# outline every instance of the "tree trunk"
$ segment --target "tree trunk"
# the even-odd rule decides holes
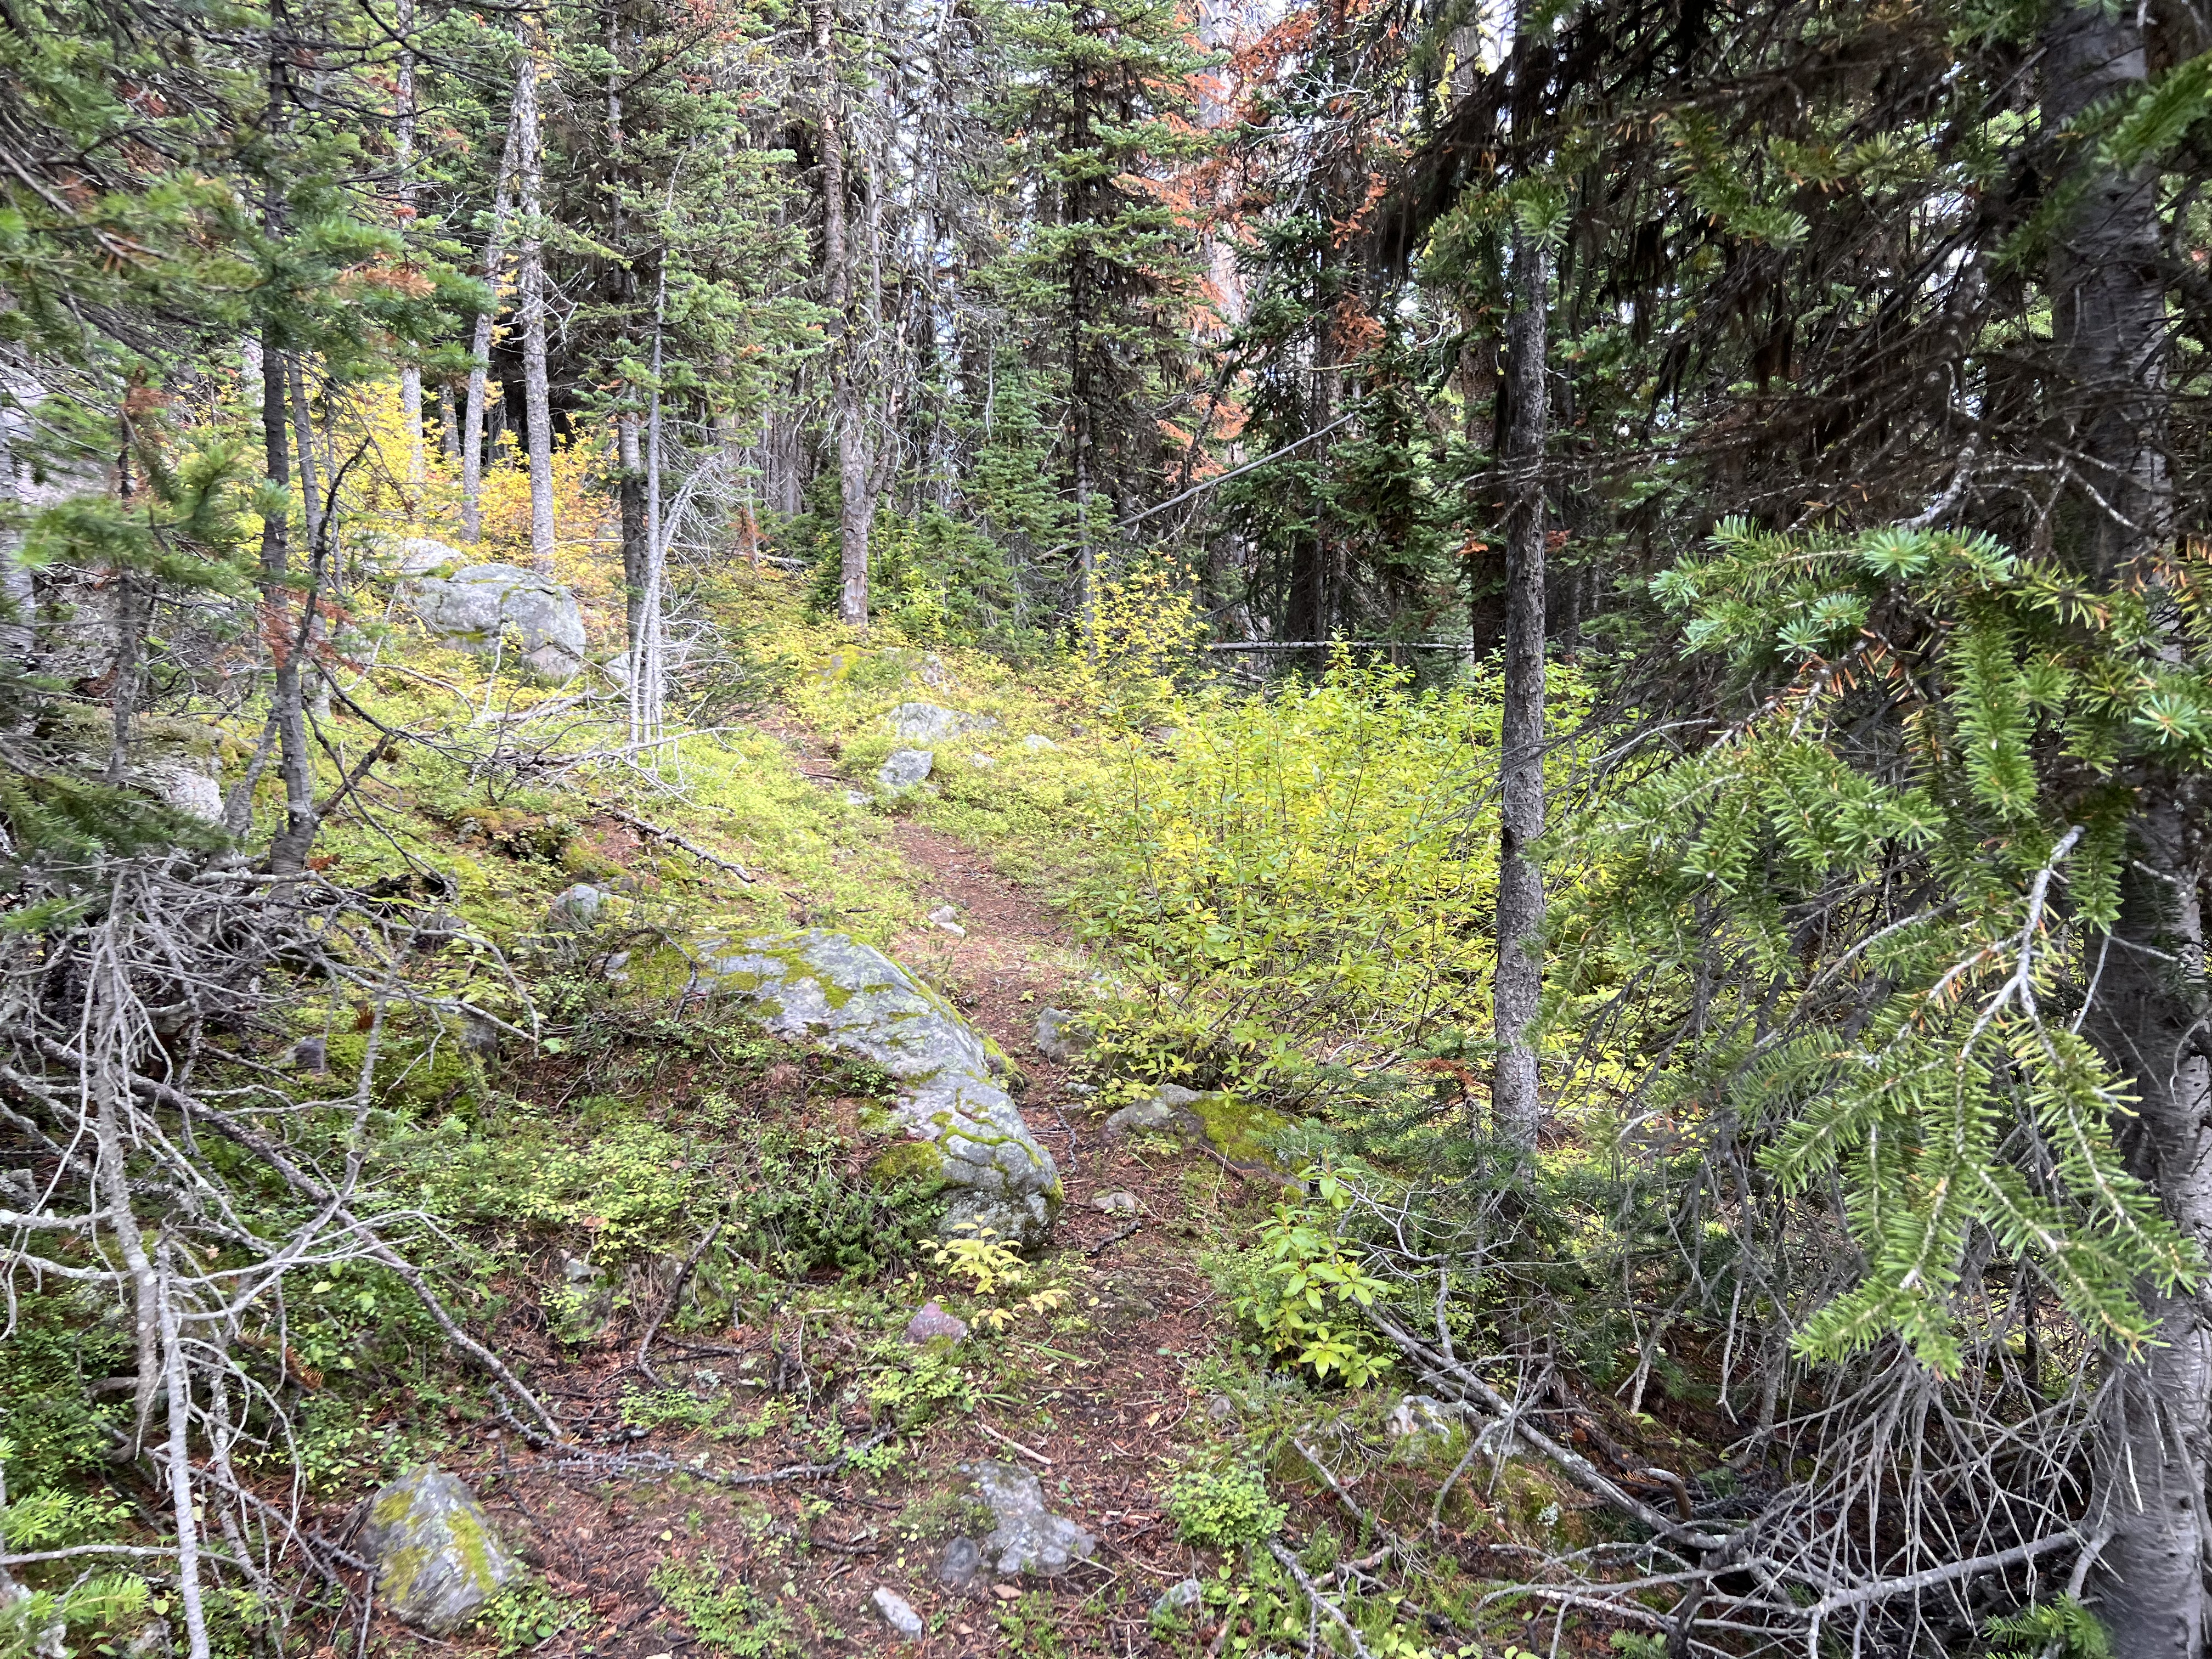
[[[481,539],[481,502],[489,365],[498,302],[497,292],[506,261],[506,240],[513,202],[513,179],[517,155],[520,107],[526,96],[535,106],[532,60],[526,53],[520,68],[494,193],[491,216],[481,276],[494,296],[489,308],[477,318],[472,331],[470,374],[466,389],[460,445],[462,539],[471,545]]]
[[[285,823],[272,842],[268,860],[272,874],[295,874],[302,869],[317,829],[313,763],[305,720],[298,644],[299,630],[291,604],[288,518],[280,512],[264,518],[259,581],[272,657],[271,714],[278,737],[279,773],[285,795]],[[290,479],[290,435],[287,415],[290,378],[289,355],[272,339],[264,341],[262,421],[265,477],[280,490],[289,490]]]
[[[1533,849],[1544,828],[1546,495],[1542,473],[1547,416],[1546,373],[1548,258],[1540,242],[1521,234],[1513,248],[1514,309],[1510,328],[1510,410],[1504,453],[1510,495],[1507,536],[1503,718],[1499,761],[1502,801],[1493,994],[1497,1053],[1492,1092],[1494,1130],[1523,1150],[1534,1149],[1541,1121],[1536,1060],[1526,1030],[1537,1012],[1542,969],[1538,935],[1546,913],[1542,874]]]
[[[518,303],[521,326],[527,457],[530,484],[532,567],[538,574],[550,576],[555,569],[555,521],[552,489],[550,419],[546,337],[548,301],[543,252],[541,216],[542,149],[537,93],[541,44],[533,27],[527,29],[514,102],[519,184],[517,258]]]
[[[638,661],[647,568],[648,562],[647,492],[641,441],[641,416],[633,410],[624,410],[617,417],[618,496],[621,544],[626,602],[626,635],[633,672]]]
[[[643,418],[635,404],[635,386],[626,386],[616,421],[618,518],[625,599],[625,637],[629,670],[634,678],[641,667],[647,574],[649,559],[647,491],[641,436]],[[620,20],[611,3],[605,17],[606,43],[610,65],[605,91],[610,176],[611,246],[620,254],[625,248],[626,216],[624,208],[626,134],[622,92],[623,76],[627,71],[623,55]],[[637,300],[637,280],[628,259],[618,258],[609,262],[607,292],[610,306],[624,312]]]
[[[2069,505],[2077,560],[2095,579],[2128,580],[2169,537],[2172,489],[2163,445],[2167,331],[2154,170],[2121,173],[2090,154],[2066,223],[2054,238],[2049,274],[2052,325],[2082,487]],[[2204,1029],[2202,802],[2169,775],[2143,781],[2116,933],[2121,943],[2106,952],[2089,1029],[2140,1101],[2121,1138],[2131,1170],[2157,1194],[2167,1217],[2212,1255],[2212,1069],[2199,1035]],[[2212,1626],[2206,1579],[2208,1437],[2212,1436],[2212,1310],[2202,1289],[2164,1296],[2145,1286],[2144,1303],[2158,1321],[2157,1338],[2141,1356],[2112,1355],[2087,1529],[2108,1539],[2090,1583],[2097,1612],[2125,1659],[2200,1659]],[[2087,108],[2142,88],[2148,76],[2136,10],[2083,0],[2056,8],[2045,34],[2044,132],[2055,138]]]
[[[872,507],[866,480],[867,460],[851,358],[852,289],[842,100],[836,54],[834,0],[811,0],[812,44],[822,79],[818,124],[823,219],[824,297],[828,310],[832,379],[830,416],[839,471],[840,619],[849,627],[866,629],[868,619],[868,556]]]
[[[396,192],[404,232],[411,231],[415,210],[414,161],[416,118],[414,55],[410,43],[415,24],[415,0],[398,0],[395,10],[395,32],[402,43],[397,70],[394,153],[399,174]],[[418,495],[426,477],[422,421],[422,386],[420,366],[410,362],[401,366],[399,381],[400,408],[408,447],[407,475],[409,511],[419,510]]]

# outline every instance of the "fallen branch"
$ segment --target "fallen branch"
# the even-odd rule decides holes
[[[588,1455],[559,1460],[551,1466],[556,1473],[605,1476],[658,1477],[679,1474],[726,1486],[744,1487],[795,1480],[825,1479],[842,1472],[854,1459],[895,1436],[896,1426],[879,1429],[827,1462],[794,1464],[764,1472],[721,1472],[678,1462],[661,1453],[629,1453],[612,1455]]]
[[[684,1261],[667,1297],[648,1323],[640,1340],[633,1364],[657,1387],[665,1386],[649,1362],[649,1350],[665,1319],[672,1313],[689,1279],[701,1260],[719,1237],[726,1222],[726,1218],[718,1218],[714,1227]]]
[[[1013,1439],[978,1419],[976,1425],[986,1436],[1034,1460],[1045,1468],[1054,1468],[1054,1460]]]
[[[1299,1565],[1295,1557],[1278,1541],[1269,1540],[1268,1552],[1290,1575],[1316,1613],[1324,1613],[1342,1631],[1350,1644],[1355,1659],[1373,1659],[1358,1633],[1341,1609],[1324,1595]]]
[[[618,820],[645,836],[672,844],[702,862],[729,873],[749,886],[757,879],[739,865],[723,859],[677,833],[653,823],[615,804],[597,798],[586,797],[586,803],[595,810]]]
[[[1407,1332],[1377,1308],[1366,1310],[1372,1324],[1425,1372],[1432,1383],[1456,1395],[1463,1402],[1478,1404],[1510,1427],[1512,1433],[1610,1506],[1678,1545],[1703,1553],[1728,1552],[1743,1534],[1716,1534],[1684,1524],[1628,1492],[1580,1454],[1554,1440],[1528,1421],[1498,1390],[1455,1360],[1438,1353]]]

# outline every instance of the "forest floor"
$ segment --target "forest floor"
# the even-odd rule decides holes
[[[943,993],[1027,1073],[1024,1118],[1059,1163],[1067,1195],[1040,1275],[1071,1286],[1088,1328],[1037,1339],[1019,1325],[989,1344],[988,1378],[975,1415],[943,1415],[909,1442],[891,1471],[718,1486],[714,1476],[769,1472],[811,1461],[828,1417],[855,1440],[868,1431],[869,1405],[836,1385],[861,1330],[833,1330],[804,1316],[721,1331],[663,1335],[650,1359],[660,1382],[687,1385],[774,1376],[777,1392],[689,1422],[635,1408],[647,1382],[627,1322],[580,1350],[525,1328],[505,1333],[508,1347],[526,1352],[565,1421],[585,1425],[578,1443],[527,1451],[495,1432],[455,1443],[452,1464],[483,1492],[490,1513],[553,1592],[556,1635],[526,1645],[551,1659],[688,1659],[690,1655],[911,1650],[933,1656],[1160,1652],[1147,1611],[1170,1584],[1209,1570],[1163,1513],[1163,1497],[1190,1440],[1230,1425],[1236,1407],[1199,1380],[1230,1343],[1232,1322],[1197,1257],[1259,1194],[1224,1165],[1185,1150],[1109,1140],[1066,1069],[1036,1048],[1036,1017],[1090,972],[1060,915],[979,849],[911,819],[895,820],[890,835],[916,914],[890,953]],[[1095,1557],[1056,1578],[954,1590],[936,1577],[948,1538],[976,1534],[976,1513],[960,1504],[963,1464],[1010,1463],[1041,1478],[1047,1504],[1097,1537]],[[878,1585],[902,1595],[930,1626],[919,1644],[897,1643],[868,1603]],[[781,720],[766,723],[823,788],[843,789],[808,734]],[[1135,1226],[1092,1200],[1116,1190],[1136,1197]],[[388,1619],[379,1632],[395,1648],[424,1638]],[[960,935],[926,918],[951,905]],[[896,1303],[878,1311],[902,1324],[914,1307]],[[836,914],[814,910],[816,925],[838,927]]]

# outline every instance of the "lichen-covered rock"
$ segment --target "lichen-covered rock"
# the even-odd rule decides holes
[[[972,715],[925,702],[910,702],[896,706],[884,718],[895,736],[911,743],[936,744],[963,734],[995,729],[1000,723],[992,717]]]
[[[929,750],[903,748],[892,751],[877,772],[878,781],[886,789],[896,789],[916,786],[928,779],[934,768],[934,752]]]
[[[1064,1197],[1054,1159],[1028,1131],[1012,1097],[995,1079],[994,1058],[985,1040],[945,1002],[883,953],[842,934],[815,930],[796,935],[702,941],[693,989],[739,1000],[771,1033],[860,1056],[886,1069],[902,1085],[893,1115],[906,1133],[937,1155],[934,1174],[953,1189],[946,1224],[969,1223],[1028,1247],[1044,1241]],[[880,1170],[879,1178],[913,1174],[902,1160],[900,1169]]]
[[[1199,1092],[1175,1084],[1161,1084],[1148,1097],[1114,1112],[1106,1120],[1103,1129],[1109,1139],[1119,1139],[1140,1132],[1168,1136],[1194,1145],[1204,1144],[1231,1166],[1248,1175],[1287,1176],[1291,1173],[1271,1152],[1268,1139],[1291,1127],[1291,1121],[1268,1108],[1254,1104],[1227,1091]]]
[[[363,1551],[377,1565],[376,1593],[380,1607],[432,1635],[447,1636],[476,1616],[501,1588],[521,1575],[522,1566],[501,1542],[480,1503],[459,1480],[432,1464],[411,1470],[376,1493],[360,1540]]]
[[[447,576],[425,576],[408,582],[404,592],[416,614],[429,631],[456,647],[481,656],[500,655],[502,661],[552,684],[566,684],[584,665],[586,641],[580,607],[568,590],[529,571],[501,562],[466,566]]]
[[[1089,1560],[1096,1547],[1095,1536],[1066,1517],[1048,1512],[1038,1478],[1024,1470],[1004,1463],[988,1462],[962,1466],[973,1478],[978,1493],[993,1512],[997,1525],[981,1542],[981,1552],[997,1573],[1004,1577],[1030,1573],[1049,1577],[1066,1571],[1076,1560]]]

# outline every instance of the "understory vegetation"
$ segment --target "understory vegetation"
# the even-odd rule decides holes
[[[2203,935],[2212,805],[2212,528],[2205,510],[2212,25],[2182,0],[1533,0],[1520,5],[1109,0],[625,0],[475,9],[423,0],[0,0],[0,1659],[781,1658],[896,1650],[1019,1659],[1733,1659],[1771,1654],[2204,1659],[2212,1636],[2212,1045]]]

